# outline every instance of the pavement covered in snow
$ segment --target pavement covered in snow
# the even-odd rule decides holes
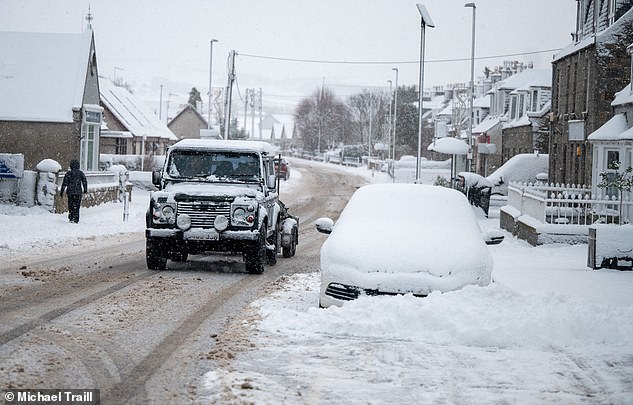
[[[387,297],[362,297],[341,307],[318,308],[319,274],[296,274],[285,279],[276,292],[255,302],[250,309],[258,314],[245,322],[251,333],[252,348],[237,354],[230,366],[210,370],[204,377],[205,385],[200,402],[235,400],[257,403],[486,403],[587,403],[627,404],[633,401],[633,273],[610,270],[593,271],[586,267],[587,246],[562,244],[533,247],[506,234],[506,241],[489,249],[494,260],[493,284],[486,287],[470,287],[444,294],[434,293],[422,300],[411,296]],[[0,206],[0,261],[27,255],[41,255],[91,238],[97,244],[101,238],[143,232],[148,192],[135,189],[128,222],[122,220],[122,204],[110,204],[82,210],[80,224],[69,224],[65,215],[54,215],[42,210]],[[498,207],[493,207],[489,218],[477,215],[482,228],[498,227]],[[301,172],[295,171],[284,187],[300,187]],[[389,181],[383,174],[366,172],[369,182]],[[422,177],[435,180],[438,171]],[[365,169],[346,169],[358,174]]]

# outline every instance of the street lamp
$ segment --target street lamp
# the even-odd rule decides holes
[[[426,26],[433,28],[434,24],[429,14],[424,5],[419,3],[416,5],[421,17],[421,30],[419,72],[419,115],[418,138],[416,168],[416,175],[415,184],[419,183],[420,173],[421,145],[422,141],[423,123],[423,90],[424,68],[425,31]]]
[[[212,109],[212,95],[213,91],[212,84],[212,75],[213,47],[213,43],[219,41],[216,39],[211,39],[210,42],[210,59],[209,78],[209,82],[208,105],[208,128],[206,129],[211,129],[212,127],[211,123],[212,119],[211,111]]]
[[[398,94],[398,68],[392,68],[392,70],[394,70],[396,74],[395,83],[395,95],[394,106],[393,127],[393,160],[395,163],[396,151],[396,138],[397,116]],[[395,182],[395,178],[394,176],[394,180]],[[394,174],[395,176],[395,171]]]
[[[468,3],[464,6],[472,8],[472,33],[471,56],[470,86],[469,93],[469,110],[468,143],[469,147],[468,160],[468,170],[471,171],[473,170],[473,142],[472,138],[473,120],[473,110],[474,88],[474,63],[475,41],[475,27],[476,5],[473,3]]]
[[[386,80],[389,84],[389,123],[387,135],[387,140],[386,144],[387,146],[387,159],[391,158],[390,149],[392,132],[393,122],[392,106],[393,98],[393,84],[392,80]]]

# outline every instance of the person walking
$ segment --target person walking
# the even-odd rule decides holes
[[[68,216],[70,222],[79,223],[79,213],[82,197],[82,192],[86,194],[88,190],[86,176],[80,169],[80,163],[76,160],[71,160],[70,165],[70,170],[65,174],[61,188],[60,195],[63,198],[65,190],[67,192],[67,196],[69,213]]]

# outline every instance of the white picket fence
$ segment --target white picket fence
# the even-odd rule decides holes
[[[543,223],[557,224],[586,225],[597,223],[627,223],[633,223],[633,200],[630,192],[626,194],[621,202],[614,196],[608,196],[603,193],[593,194],[591,190],[585,186],[573,185],[548,184],[540,182],[532,183],[519,183],[511,182],[508,188],[508,204],[516,209],[523,215],[527,215]],[[620,203],[622,207],[622,214],[620,219]]]

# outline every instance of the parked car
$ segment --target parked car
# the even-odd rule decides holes
[[[508,196],[508,184],[511,182],[535,182],[540,174],[548,172],[549,162],[549,155],[545,154],[519,154],[512,157],[486,178],[489,181],[493,184],[492,195],[499,195]]]
[[[490,284],[493,262],[485,243],[498,243],[504,238],[499,234],[482,235],[474,212],[465,196],[457,190],[436,186],[395,183],[363,186],[355,192],[335,224],[331,218],[321,218],[315,222],[318,231],[330,234],[321,249],[321,279],[320,306],[340,305],[363,295],[389,295],[410,293],[417,296],[425,296],[436,290],[444,292],[458,289],[471,284],[483,286]]]
[[[275,160],[275,172],[279,178],[283,179],[284,180],[288,180],[290,176],[290,165],[288,161],[283,157],[280,159]]]

